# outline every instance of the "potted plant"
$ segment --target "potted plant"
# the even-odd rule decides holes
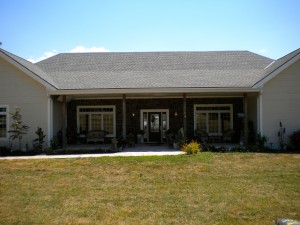
[[[173,148],[173,144],[175,139],[175,134],[174,130],[170,129],[168,129],[165,133],[166,141],[169,147],[169,148]]]
[[[140,129],[137,133],[137,142],[140,143],[144,143],[144,137],[145,131],[141,129],[141,131]]]
[[[183,128],[180,128],[177,133],[175,137],[174,144],[173,144],[175,149],[179,149],[180,148],[186,143],[186,139]]]

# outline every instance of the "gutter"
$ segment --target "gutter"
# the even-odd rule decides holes
[[[168,94],[177,93],[222,93],[226,92],[235,93],[258,93],[262,90],[259,88],[255,88],[249,87],[251,88],[133,88],[101,89],[68,89],[50,90],[48,91],[48,95],[73,95],[96,94],[143,94],[164,93],[170,93]]]

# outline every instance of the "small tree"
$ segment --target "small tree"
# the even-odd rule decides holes
[[[22,146],[21,142],[24,134],[25,135],[26,135],[29,128],[29,127],[23,124],[22,120],[22,116],[20,113],[20,109],[17,107],[15,107],[15,112],[11,113],[10,113],[12,121],[11,126],[10,124],[11,130],[7,131],[12,134],[10,136],[9,138],[13,140],[17,139],[19,143],[19,145],[20,151]]]
[[[279,126],[278,136],[279,140],[280,150],[284,150],[285,142],[284,144],[284,139],[286,131],[285,127],[283,127],[281,120],[279,124],[280,128]]]
[[[36,131],[34,132],[37,134],[38,138],[37,137],[34,141],[33,147],[34,145],[34,150],[37,152],[42,152],[44,143],[45,143],[45,142],[44,138],[45,140],[46,135],[44,135],[44,130],[43,132],[42,128],[38,127]]]

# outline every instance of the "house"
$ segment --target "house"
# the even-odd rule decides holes
[[[145,131],[143,142],[163,142],[168,128],[177,130],[182,127],[187,137],[193,137],[196,129],[205,132],[216,141],[228,130],[234,130],[233,142],[251,142],[255,134],[260,133],[268,137],[268,142],[278,145],[279,121],[286,128],[287,136],[300,128],[300,48],[277,60],[273,60],[248,51],[183,52],[85,53],[68,53],[60,54],[34,64],[0,48],[0,145],[8,144],[10,119],[9,112],[13,112],[15,106],[20,107],[24,123],[31,127],[24,140],[30,144],[36,138],[35,129],[40,126],[46,134],[48,142],[61,130],[65,142],[73,143],[93,130],[103,130],[107,132],[106,137],[126,136],[130,131]]]

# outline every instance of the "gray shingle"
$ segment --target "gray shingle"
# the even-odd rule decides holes
[[[274,60],[246,51],[222,51],[220,52],[146,52],[124,53],[66,53],[57,55],[37,63],[42,70],[50,76],[59,89],[80,89],[113,88],[144,88],[169,87],[250,87],[264,76],[264,68]]]

